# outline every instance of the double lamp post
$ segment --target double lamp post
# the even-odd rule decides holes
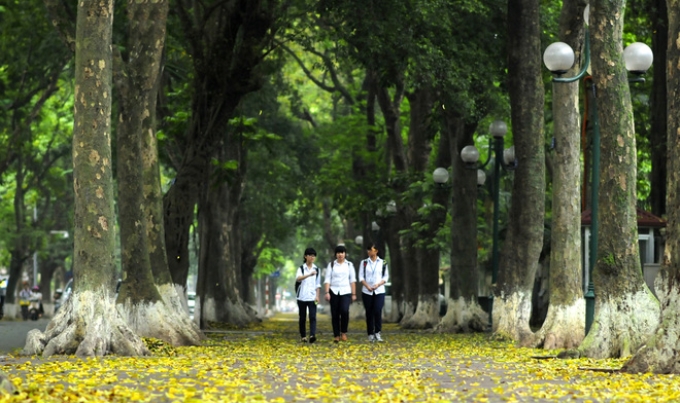
[[[593,106],[592,152],[591,203],[591,229],[589,259],[586,280],[587,284],[586,301],[586,317],[585,332],[588,333],[594,319],[595,296],[592,275],[597,259],[598,239],[598,207],[600,172],[600,129],[597,105],[597,96],[595,84],[591,85]],[[543,56],[544,64],[555,76],[552,80],[555,84],[564,83],[572,83],[586,76],[590,60],[590,39],[588,27],[589,5],[584,12],[584,20],[586,24],[585,33],[585,44],[584,63],[579,73],[572,77],[561,77],[574,66],[575,56],[574,51],[568,44],[561,42],[553,43],[546,48]],[[652,66],[653,54],[650,48],[644,43],[636,42],[626,47],[623,54],[626,69],[635,75],[628,81],[633,82],[644,82],[642,75]]]

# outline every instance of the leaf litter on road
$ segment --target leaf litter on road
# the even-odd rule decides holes
[[[148,357],[110,357],[82,359],[70,357],[12,359],[2,362],[2,368],[19,394],[0,393],[0,402],[230,402],[235,401],[274,402],[359,402],[532,401],[600,401],[615,402],[644,401],[671,402],[680,400],[680,383],[674,375],[634,375],[603,371],[585,371],[581,368],[619,369],[625,360],[557,359],[535,359],[556,352],[516,347],[510,342],[492,340],[485,334],[440,334],[429,331],[403,332],[394,324],[384,325],[385,343],[368,343],[362,321],[351,322],[349,342],[333,343],[328,316],[319,316],[318,343],[301,344],[297,332],[297,315],[281,315],[242,330],[215,324],[203,346],[173,348],[155,340],[145,340],[155,355]]]

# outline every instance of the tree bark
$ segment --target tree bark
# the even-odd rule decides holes
[[[201,327],[205,329],[208,321],[217,321],[242,326],[256,319],[247,310],[238,292],[241,285],[240,246],[239,236],[240,230],[237,218],[239,205],[242,192],[243,169],[242,150],[237,139],[239,135],[232,132],[226,137],[235,139],[231,142],[226,140],[220,151],[216,152],[214,161],[218,162],[214,166],[208,179],[202,181],[206,184],[199,203],[199,229],[201,249],[199,265],[197,306],[201,309],[194,315],[200,317]],[[225,161],[237,161],[238,167],[235,171],[221,169],[219,164]]]
[[[192,117],[185,144],[183,159],[171,188],[164,197],[164,212],[165,234],[168,262],[173,280],[177,287],[185,287],[189,269],[188,248],[190,227],[194,219],[194,209],[210,171],[208,163],[220,145],[219,140],[242,97],[259,88],[262,74],[258,69],[266,49],[270,46],[277,28],[276,21],[285,11],[285,6],[276,1],[237,0],[232,2],[197,3],[186,0],[177,1],[177,11],[187,38],[195,72],[194,87],[195,91],[192,101]],[[201,25],[195,22],[206,20]],[[241,253],[233,250],[232,255]],[[223,245],[226,249],[232,246]]]
[[[24,350],[26,354],[49,356],[53,354],[75,354],[80,357],[101,356],[110,353],[125,355],[140,355],[148,353],[144,343],[127,325],[115,309],[113,296],[115,267],[114,262],[114,221],[110,134],[111,126],[111,88],[112,64],[111,45],[113,14],[113,1],[83,1],[78,4],[76,40],[73,153],[75,199],[74,270],[74,291],[65,309],[61,310],[48,326],[44,334],[37,329],[29,332]]]
[[[565,348],[576,348],[585,336],[585,324],[584,319],[585,305],[582,288],[580,201],[580,117],[578,99],[579,81],[571,83],[553,83],[553,109],[555,149],[553,160],[553,187],[549,293],[550,301],[546,318],[541,329],[537,332],[535,344],[546,349]],[[586,3],[582,0],[565,0],[563,4],[560,20],[560,39],[576,50],[578,59],[567,76],[576,75],[581,67],[585,29],[583,13]]]
[[[416,220],[426,220],[427,228],[414,234],[418,239],[414,251],[417,257],[417,270],[409,270],[415,277],[417,286],[415,313],[408,321],[402,322],[402,327],[422,329],[433,327],[439,323],[439,273],[440,253],[439,248],[433,246],[435,237],[441,225],[445,222],[448,209],[449,189],[445,188],[433,188],[432,204],[428,210],[428,216],[417,215]],[[432,146],[432,118],[434,107],[434,90],[428,86],[415,91],[408,99],[411,106],[411,125],[409,129],[409,156],[410,167],[415,174],[424,177],[425,170],[429,168],[430,157]],[[450,151],[448,145],[448,137],[441,135],[440,139],[439,150],[435,163],[437,167],[450,167]]]
[[[134,331],[141,336],[161,339],[173,345],[198,345],[202,337],[197,325],[190,320],[188,313],[171,281],[161,242],[160,188],[158,162],[155,135],[155,114],[161,59],[164,45],[168,7],[168,1],[144,2],[129,1],[128,7],[130,51],[127,66],[120,66],[118,80],[120,113],[118,129],[118,198],[121,245],[121,261],[124,275],[117,301],[118,308]]]
[[[639,256],[636,205],[637,158],[630,91],[622,55],[623,51],[624,0],[610,1],[596,0],[591,6],[591,46],[593,57],[593,82],[597,90],[596,100],[601,131],[601,172],[599,200],[600,221],[597,260],[593,273],[595,292],[595,319],[590,331],[579,348],[583,355],[594,358],[624,357],[633,354],[644,342],[658,324],[659,316],[659,304],[643,281]]]
[[[667,87],[666,56],[669,40],[668,11],[665,0],[650,0],[651,6],[650,18],[654,27],[650,32],[652,36],[652,51],[654,55],[653,74],[653,85],[651,97],[651,123],[650,138],[652,169],[650,174],[651,190],[650,196],[651,202],[651,212],[655,215],[661,217],[666,214],[667,180],[667,158],[668,154],[667,131]]]
[[[668,212],[667,235],[662,269],[655,283],[661,306],[661,312],[658,326],[642,348],[623,367],[622,371],[634,373],[645,372],[679,374],[680,370],[679,352],[680,318],[678,311],[680,302],[680,159],[672,158],[668,160],[668,198],[667,202]],[[677,41],[680,36],[680,0],[668,0],[668,35],[667,62],[666,66],[668,102],[667,113],[667,127],[668,155],[677,155],[680,150],[680,73],[680,42]]]
[[[497,283],[494,290],[493,324],[496,334],[524,343],[533,336],[529,324],[532,291],[542,245],[544,227],[545,167],[543,127],[544,89],[542,84],[540,42],[540,6],[538,0],[510,0],[508,4],[508,20],[513,21],[508,30],[509,46],[508,86],[512,110],[512,130],[518,167],[515,174],[507,235],[501,256]]]
[[[444,118],[444,135],[448,135],[452,165],[452,178],[451,185],[453,190],[451,231],[452,245],[450,256],[451,264],[449,275],[450,294],[447,303],[447,311],[440,323],[439,328],[443,331],[460,332],[483,331],[488,325],[488,315],[483,311],[478,302],[478,293],[479,275],[477,255],[478,251],[477,242],[477,170],[467,170],[459,154],[462,148],[473,143],[473,136],[478,124],[466,125],[461,117],[456,116],[447,109]]]

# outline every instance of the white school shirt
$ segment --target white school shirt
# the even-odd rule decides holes
[[[297,268],[296,274],[296,278],[302,275],[308,275],[313,269],[319,274],[308,277],[302,280],[299,288],[298,293],[297,300],[304,301],[314,301],[316,298],[316,291],[320,286],[321,277],[320,273],[319,272],[320,270],[314,263],[311,269],[309,268],[307,264],[303,264],[302,266]]]
[[[360,261],[359,278],[360,283],[365,280],[369,285],[373,285],[381,281],[387,282],[389,278],[389,271],[386,262],[378,256],[374,263],[370,258]],[[374,294],[385,294],[385,288],[384,284],[373,291]],[[362,288],[362,292],[366,294],[373,294],[364,285]],[[383,265],[385,265],[385,271],[383,276]]]
[[[356,275],[353,264],[346,259],[342,264],[336,260],[328,264],[324,277],[324,284],[330,284],[330,289],[334,294],[339,295],[351,294],[352,290],[350,284],[356,282]]]

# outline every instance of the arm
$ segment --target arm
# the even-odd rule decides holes
[[[351,289],[352,297],[352,301],[356,300],[357,296],[356,295],[356,277],[355,270],[353,266],[350,261],[349,267],[350,271],[349,280]]]
[[[325,297],[324,297],[326,301],[330,301],[330,284],[331,278],[330,280],[332,262],[331,262],[326,269],[326,270],[324,278],[324,289]]]
[[[365,270],[366,264],[365,266],[364,261],[362,261],[361,263],[360,261],[359,279],[360,283],[370,291],[374,291],[373,290],[366,280],[365,277]]]

